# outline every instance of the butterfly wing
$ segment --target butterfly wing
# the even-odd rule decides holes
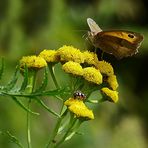
[[[138,52],[138,48],[140,45],[143,39],[143,36],[141,34],[128,31],[120,30],[114,30],[110,31],[104,31],[100,32],[92,37],[92,42],[94,46],[99,48],[105,52],[112,54],[116,57],[120,59],[124,57],[132,56],[132,55],[137,53]]]
[[[102,31],[101,29],[93,19],[89,18],[87,18],[87,23],[89,27],[91,32],[95,34],[96,34]]]

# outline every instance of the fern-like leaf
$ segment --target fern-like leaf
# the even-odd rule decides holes
[[[37,102],[49,112],[57,117],[60,117],[60,115],[51,109],[41,100],[36,97],[37,98],[35,98]]]
[[[15,85],[17,81],[18,77],[19,66],[17,66],[13,76],[9,83],[3,88],[8,91],[12,89]]]
[[[8,136],[11,142],[15,143],[15,144],[21,148],[24,148],[18,139],[19,138],[17,138],[8,131],[5,132],[1,131],[0,130],[0,134],[4,136]]]
[[[28,112],[35,115],[39,115],[39,113],[34,112],[30,110],[26,107],[25,106],[24,104],[15,97],[13,96],[11,96],[14,101],[23,109]]]
[[[64,93],[65,89],[55,89],[57,90],[52,90],[39,92],[37,93],[33,92],[33,93],[29,95],[32,96],[54,96]]]

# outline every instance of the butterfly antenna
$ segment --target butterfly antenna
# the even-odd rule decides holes
[[[81,30],[74,30],[72,31],[79,32],[87,32],[89,30],[85,30],[83,29]]]

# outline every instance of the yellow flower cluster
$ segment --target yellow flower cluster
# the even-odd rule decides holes
[[[118,83],[115,75],[110,75],[107,79],[107,81],[109,85],[112,90],[116,90],[118,87]]]
[[[109,76],[114,74],[113,68],[110,63],[109,63],[105,61],[98,61],[95,66],[98,70],[99,69],[102,74]]]
[[[78,118],[80,118],[84,120],[89,120],[94,119],[94,115],[92,111],[93,110],[88,109],[86,105],[84,104],[82,100],[75,99],[73,98],[68,98],[70,99],[66,100],[64,104],[67,106],[70,111],[70,112],[74,113],[74,115]]]
[[[110,101],[116,103],[118,100],[118,92],[116,91],[114,91],[106,87],[102,88],[101,90],[103,94],[103,96],[104,94],[106,98]]]
[[[82,52],[78,49],[75,48],[71,46],[64,46],[57,50],[57,52],[60,58],[60,61],[62,61],[66,62],[62,67],[65,72],[68,73],[79,76],[81,76],[86,80],[88,81],[99,85],[103,83],[103,79],[105,75],[105,81],[109,86],[109,88],[102,88],[102,91],[101,91],[104,95],[105,93],[107,97],[106,97],[109,101],[116,102],[118,101],[118,92],[116,91],[118,87],[118,83],[115,74],[114,76],[114,71],[112,65],[109,63],[105,61],[99,61],[96,54],[88,51]],[[86,62],[89,65],[91,65],[91,67],[82,67],[81,64],[85,65]]]
[[[84,61],[84,62],[90,65],[97,65],[98,61],[97,55],[93,52],[85,51],[84,53],[83,51]]]
[[[62,64],[62,69],[67,73],[73,74],[74,75],[81,76],[86,80],[92,83],[99,85],[105,82],[109,85],[109,88],[107,88],[111,90],[106,90],[104,93],[108,94],[108,98],[111,93],[111,91],[116,91],[117,87],[118,89],[118,84],[115,74],[114,76],[114,72],[113,68],[110,63],[109,63],[105,61],[99,61],[96,54],[88,51],[82,52],[78,49],[73,47],[74,46],[68,46],[64,45],[64,46],[60,48],[57,50],[49,50],[45,49],[40,53],[38,57],[36,56],[31,56],[23,57],[20,61],[21,68],[22,67],[26,66],[25,65],[29,68],[41,68],[51,63],[61,62],[63,65]],[[110,96],[111,100],[114,102],[116,102],[113,96]],[[103,88],[102,93],[104,90]],[[109,91],[108,93],[106,92]]]
[[[49,50],[45,49],[38,55],[41,57],[45,59],[47,63],[54,62],[58,62],[59,60],[57,53],[55,50]]]
[[[102,82],[102,76],[99,70],[98,70],[93,67],[86,67],[88,68],[84,68],[83,71],[83,77],[87,80],[94,83],[99,84],[103,83]]]
[[[27,57],[22,57],[22,59],[20,61],[20,67],[23,68],[25,67],[25,64],[28,68],[32,68],[39,69],[44,67],[48,65],[47,64],[45,60],[43,59],[45,58],[34,56],[25,56]]]
[[[82,53],[79,49],[75,48],[72,46],[64,46],[62,47],[57,50],[57,54],[60,58],[60,61],[66,62],[67,61],[71,61],[79,63],[84,63],[84,58]]]
[[[78,63],[72,61],[68,61],[70,62],[67,62],[62,66],[63,70],[67,73],[72,73],[73,75],[77,75],[82,76],[83,74],[83,70],[82,66]]]
[[[90,67],[82,68],[82,66],[78,63],[70,61],[68,62],[67,62],[62,66],[63,70],[67,73],[71,73],[71,74],[79,76],[83,76],[83,78],[90,82],[97,84],[101,84],[102,82],[102,76],[100,72],[98,72],[100,71],[94,68],[95,67]]]
[[[99,85],[103,83],[103,76],[107,77],[107,82],[109,86],[112,90],[116,90],[118,86],[118,84],[115,74],[114,76],[114,72],[113,68],[110,63],[109,63],[105,61],[99,61],[96,54],[88,51],[82,52],[78,49],[75,48],[71,46],[64,46],[57,50],[57,52],[61,61],[65,61],[65,63],[62,67],[65,72],[68,73],[79,76],[81,76],[86,80],[88,81]],[[85,65],[82,63],[87,63],[87,64],[92,66],[90,67],[84,67],[84,69],[81,65],[81,64]]]
[[[98,61],[95,66],[96,68],[100,70],[101,74],[105,76],[106,77],[107,77],[106,83],[107,82],[109,86],[109,88],[105,87],[101,89],[102,94],[106,96],[106,99],[112,102],[116,103],[118,100],[118,92],[116,91],[118,87],[118,83],[116,77],[116,75],[114,75],[114,71],[113,68],[110,63],[109,63],[105,61]]]

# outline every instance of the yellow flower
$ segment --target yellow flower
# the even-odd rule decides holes
[[[83,70],[80,64],[72,61],[68,61],[70,62],[66,62],[62,67],[62,68],[66,73],[70,73],[74,75],[80,75],[80,77],[83,73]]]
[[[64,104],[65,104],[72,113],[74,113],[77,118],[80,118],[85,120],[89,120],[94,119],[94,115],[92,110],[88,109],[86,105],[84,104],[82,100],[75,99],[73,98],[68,98],[70,99],[66,100]]]
[[[26,56],[22,57],[22,59],[20,61],[20,67],[23,68],[25,67],[25,65],[29,68],[33,68],[37,69],[47,66],[47,64],[45,60],[43,59],[45,58],[34,56]]]
[[[107,81],[110,86],[113,90],[116,90],[118,87],[118,83],[115,75],[112,75],[108,77]]]
[[[73,61],[79,63],[84,63],[84,58],[82,53],[79,49],[75,48],[72,46],[66,46],[66,45],[62,47],[57,50],[57,54],[60,58],[60,61],[65,61],[63,62],[68,61]]]
[[[96,64],[98,61],[97,55],[93,52],[85,51],[84,53],[83,51],[84,58],[84,62],[85,62],[91,65],[96,65]]]
[[[116,91],[114,91],[106,87],[105,87],[101,89],[101,91],[105,96],[107,99],[108,100],[115,103],[118,101],[118,92]]]
[[[79,101],[78,99],[70,98],[69,99],[64,102],[64,103],[66,106],[70,106],[76,102]]]
[[[102,82],[102,76],[99,70],[98,70],[93,67],[86,67],[88,68],[84,68],[83,71],[83,76],[86,80],[97,84],[101,84]]]
[[[114,72],[113,68],[110,63],[109,63],[105,61],[98,61],[96,65],[95,65],[97,69],[99,69],[101,73],[106,75],[109,76],[114,74]]]
[[[41,57],[45,59],[47,63],[48,61],[48,63],[51,62],[58,62],[59,60],[57,54],[58,53],[54,50],[50,50],[44,49],[39,55],[39,57]]]

